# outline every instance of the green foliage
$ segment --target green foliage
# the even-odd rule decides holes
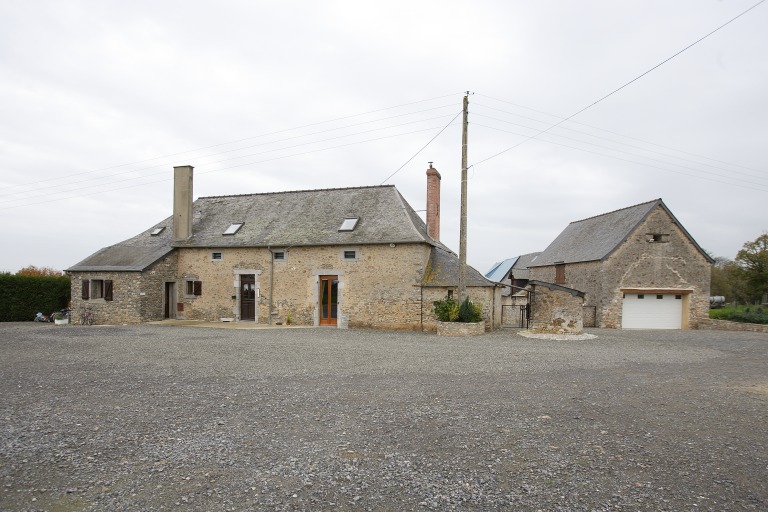
[[[744,244],[743,249],[738,252],[735,261],[738,265],[743,273],[743,277],[746,283],[747,287],[748,302],[759,300],[768,292],[768,233],[764,233],[755,240]]]
[[[482,310],[481,306],[474,304],[467,297],[462,304],[458,304],[452,297],[446,297],[445,299],[433,302],[434,307],[433,310],[439,321],[446,322],[478,322],[482,321]]]
[[[467,296],[460,306],[459,311],[459,320],[463,322],[480,322],[482,319],[482,311],[481,307],[472,303]]]
[[[447,296],[445,299],[433,302],[434,307],[433,310],[439,321],[446,322],[453,322],[458,321],[459,315],[459,306],[453,298]]]
[[[768,307],[758,306],[729,306],[719,309],[711,309],[708,316],[713,319],[727,320],[731,321],[740,322],[762,324],[768,324]]]
[[[0,321],[6,322],[13,321],[29,321],[33,320],[37,312],[48,314],[66,307],[70,300],[70,277],[62,276],[57,277],[49,276],[31,276],[0,274]]]

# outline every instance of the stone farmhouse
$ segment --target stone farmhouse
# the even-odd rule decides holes
[[[426,224],[392,185],[200,198],[193,201],[193,166],[174,167],[173,215],[132,238],[96,252],[67,271],[72,279],[73,314],[78,315],[87,307],[93,311],[96,323],[134,323],[170,319],[213,321],[250,321],[258,323],[421,330],[434,330],[437,324],[432,309],[434,301],[454,292],[458,284],[458,256],[439,241],[440,175],[432,166],[427,172],[427,220]],[[467,293],[474,302],[482,305],[487,330],[501,325],[501,289],[470,267],[468,271]]]
[[[712,258],[698,245],[661,199],[651,201],[571,223],[547,248],[528,263],[529,279],[560,285],[585,292],[585,311],[593,310],[595,326],[606,328],[683,329],[697,327],[699,320],[708,318]]]

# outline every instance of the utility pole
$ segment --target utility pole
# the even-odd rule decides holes
[[[463,119],[462,142],[461,200],[460,232],[459,269],[458,297],[460,305],[466,298],[466,268],[467,236],[467,146],[468,124],[468,100],[469,90],[463,99]]]

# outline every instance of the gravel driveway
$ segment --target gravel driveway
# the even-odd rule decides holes
[[[0,323],[0,510],[87,510],[570,510],[768,510],[768,334],[707,331],[638,331],[588,330],[599,337],[578,342],[527,339],[508,329],[473,338],[438,338],[435,334],[329,329],[249,329],[197,328],[159,325],[66,327],[31,323]]]

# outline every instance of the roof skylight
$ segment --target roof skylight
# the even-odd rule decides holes
[[[149,234],[152,236],[156,236],[163,232],[165,228],[166,227],[159,227],[155,229]]]
[[[353,218],[349,217],[351,218],[345,218],[339,229],[339,231],[353,231],[355,228],[359,220],[358,216]]]
[[[223,235],[233,235],[238,232],[238,230],[242,227],[244,223],[232,223],[223,233]]]

